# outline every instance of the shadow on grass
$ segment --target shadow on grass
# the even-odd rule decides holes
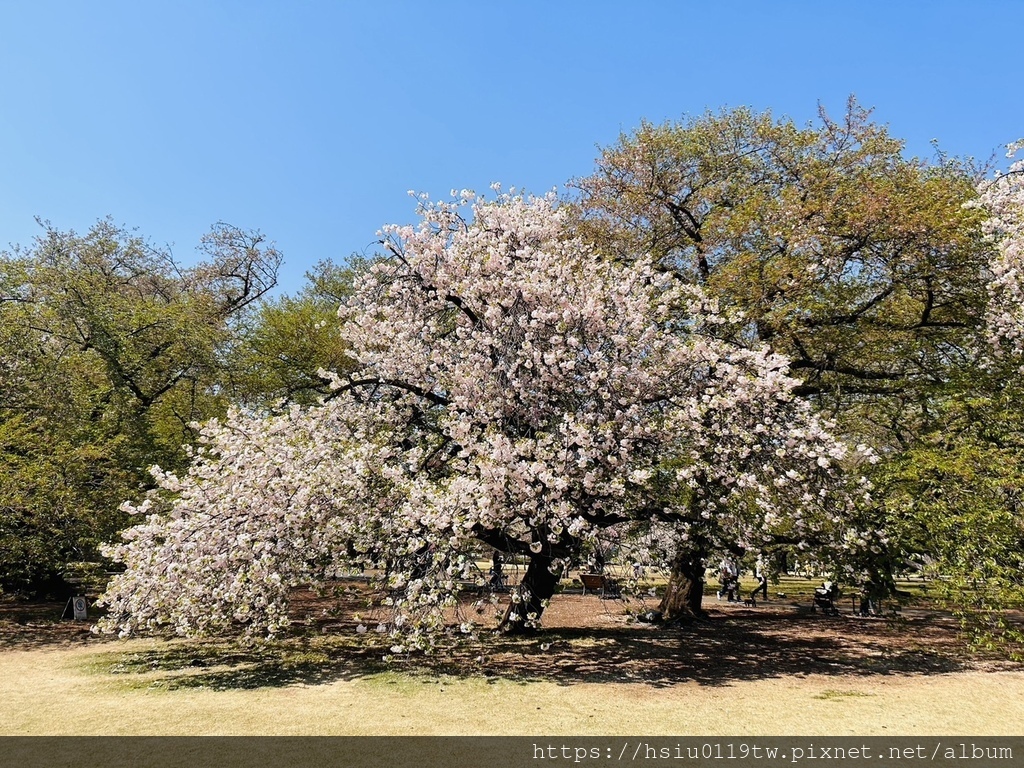
[[[955,640],[955,627],[928,626],[929,640],[940,647],[919,643],[922,628],[874,622],[870,625],[855,619],[842,618],[759,616],[714,616],[684,628],[633,631],[597,629],[585,630],[564,629],[548,632],[539,645],[492,655],[487,662],[492,674],[531,680],[548,680],[568,684],[583,682],[631,682],[660,687],[686,682],[715,686],[750,680],[809,675],[864,676],[879,675],[935,674],[965,670],[970,660],[958,658],[959,650],[936,635],[949,634]]]
[[[302,636],[246,647],[227,641],[173,641],[148,650],[103,652],[96,663],[96,672],[117,675],[128,686],[169,690],[198,688],[233,690],[294,685],[314,685],[364,678],[384,672],[399,672],[416,679],[485,679],[490,682],[632,683],[660,688],[688,682],[720,687],[742,681],[806,675],[865,676],[941,674],[972,668],[972,659],[961,656],[953,620],[936,616],[910,621],[865,620],[762,612],[758,614],[712,614],[707,620],[688,627],[663,629],[633,624],[615,628],[555,628],[527,637],[486,637],[479,643],[453,645],[430,657],[403,657],[386,664],[381,659],[387,649],[358,642],[353,634]]]
[[[133,688],[173,690],[202,688],[220,691],[241,690],[298,685],[317,685],[360,678],[386,669],[379,654],[353,644],[332,642],[333,638],[313,644],[292,640],[263,643],[245,647],[231,641],[170,641],[155,648],[138,651],[114,651],[102,654],[90,664],[94,672],[118,676],[123,684]]]

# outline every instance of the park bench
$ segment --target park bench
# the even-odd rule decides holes
[[[581,573],[580,578],[583,585],[583,594],[586,595],[588,590],[592,593],[598,593],[602,598],[611,597],[620,597],[621,593],[617,582],[603,574]]]

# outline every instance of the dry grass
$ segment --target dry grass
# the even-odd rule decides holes
[[[302,634],[273,645],[245,649],[222,642],[109,641],[93,638],[72,622],[55,623],[31,611],[0,617],[0,734],[290,735],[431,734],[725,735],[1022,734],[1024,725],[1024,667],[964,655],[953,622],[939,613],[909,611],[901,621],[821,616],[779,601],[754,609],[711,602],[709,621],[688,628],[660,629],[632,622],[627,612],[641,606],[565,594],[554,601],[539,637],[495,640],[482,647],[453,648],[431,660],[408,660],[384,669],[377,652],[356,647],[345,622],[313,623]]]

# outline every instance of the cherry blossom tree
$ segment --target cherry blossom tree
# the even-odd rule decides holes
[[[650,558],[694,542],[689,551],[706,553],[723,542],[752,548],[773,540],[850,552],[872,545],[852,521],[864,488],[848,469],[855,457],[797,397],[784,360],[757,346],[745,348],[720,338],[726,319],[702,291],[641,254],[624,261],[574,237],[553,197],[501,195],[489,202],[464,191],[448,204],[421,200],[419,226],[385,228],[382,242],[389,255],[361,277],[339,315],[356,372],[333,377],[333,396],[317,406],[263,419],[239,412],[207,426],[190,470],[182,477],[156,471],[164,492],[128,510],[148,517],[108,553],[127,567],[104,597],[110,611],[104,627],[128,633],[165,626],[187,635],[234,627],[255,635],[275,632],[285,625],[288,590],[298,583],[322,582],[345,568],[363,567],[377,574],[385,613],[376,628],[394,636],[394,651],[429,648],[452,625],[462,583],[474,577],[473,552],[482,543],[528,560],[499,625],[507,632],[535,627],[565,568],[600,536],[627,535]],[[472,632],[473,624],[461,616],[460,631]]]

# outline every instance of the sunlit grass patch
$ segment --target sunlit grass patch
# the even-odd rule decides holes
[[[216,690],[249,689],[295,685],[313,685],[377,671],[383,668],[378,656],[346,636],[326,636],[246,645],[226,640],[168,641],[130,650],[105,652],[96,655],[83,668],[92,674],[117,680],[124,687],[169,690],[193,688],[206,688]]]
[[[851,698],[865,698],[874,696],[875,694],[854,690],[849,690],[827,689],[813,696],[812,698],[823,700],[839,700]]]

